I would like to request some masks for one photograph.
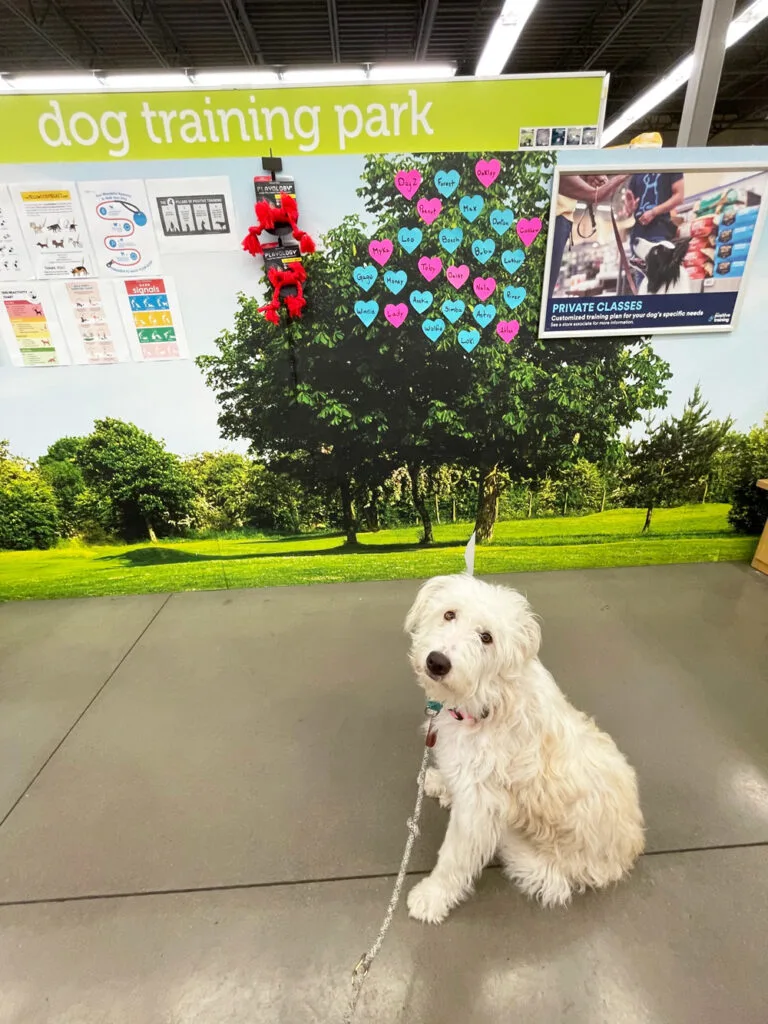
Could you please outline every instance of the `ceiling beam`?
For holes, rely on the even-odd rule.
[[[0,4],[19,18],[38,38],[44,42],[62,58],[70,67],[82,70],[87,67],[82,60],[72,55],[70,51],[64,48],[43,26],[36,16],[33,4],[30,2],[25,9],[11,0],[0,0]]]
[[[184,66],[190,63],[180,49],[170,29],[149,0],[143,0],[136,14],[136,5],[129,0],[111,0],[161,66],[168,68],[176,66]],[[168,49],[162,50],[145,26],[145,22],[154,27]]]
[[[258,39],[252,23],[246,10],[244,0],[233,0],[243,32],[244,32],[249,44],[256,63],[262,65],[265,63],[264,56]]]
[[[439,3],[439,0],[423,0],[421,15],[417,35],[414,57],[416,61],[421,61],[426,58]]]
[[[583,70],[590,70],[603,54],[642,10],[648,4],[649,0],[636,0],[626,11],[610,32],[601,43],[590,55],[586,60],[583,66]]]
[[[336,0],[327,0],[327,5],[332,61],[333,65],[341,62],[341,49],[337,7]]]
[[[228,20],[233,33],[246,63],[251,66],[255,65],[256,61],[252,52],[246,35],[241,26],[238,14],[230,0],[221,0],[221,3]]]

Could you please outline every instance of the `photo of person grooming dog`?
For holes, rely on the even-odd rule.
[[[735,167],[718,170],[634,170],[621,174],[598,167],[578,172],[562,171],[554,182],[552,227],[548,253],[547,295],[542,307],[542,336],[631,333],[649,329],[656,333],[686,330],[732,330],[749,257],[761,225],[768,172]]]

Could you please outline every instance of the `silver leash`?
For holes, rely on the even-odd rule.
[[[400,866],[386,913],[375,941],[368,951],[361,956],[353,971],[352,994],[342,1024],[351,1024],[355,1014],[362,988],[372,964],[380,950],[398,904],[415,840],[420,833],[419,822],[423,802],[425,781],[429,758],[430,747],[426,743],[417,780],[417,798],[412,816],[407,819],[408,834]],[[439,712],[441,706],[426,707],[426,713],[430,720],[427,741],[432,731],[433,719]]]

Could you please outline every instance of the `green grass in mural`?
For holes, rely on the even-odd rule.
[[[69,543],[48,551],[0,552],[0,599],[44,598],[413,578],[458,571],[462,566],[462,551],[472,527],[468,523],[437,525],[435,546],[419,547],[417,526],[361,535],[359,549],[347,549],[339,536],[305,536],[293,537],[233,536],[199,540],[178,540],[122,546],[87,547]],[[645,514],[641,509],[624,509],[581,517],[499,522],[493,545],[478,549],[476,568],[479,573],[489,573],[751,559],[756,539],[735,535],[727,523],[728,506],[711,504],[655,511],[651,534],[640,536]]]

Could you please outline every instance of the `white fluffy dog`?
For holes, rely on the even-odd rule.
[[[464,575],[433,578],[421,588],[404,624],[412,642],[410,659],[427,697],[444,705],[431,727],[437,730],[433,766],[427,771],[426,792],[451,808],[449,826],[434,870],[408,894],[410,916],[425,922],[438,923],[467,895],[484,866],[498,853],[510,878],[527,894],[547,905],[567,904],[573,892],[608,885],[624,877],[644,848],[644,828],[635,773],[610,737],[599,730],[593,721],[571,706],[539,660],[540,628],[526,599],[517,592]]]

